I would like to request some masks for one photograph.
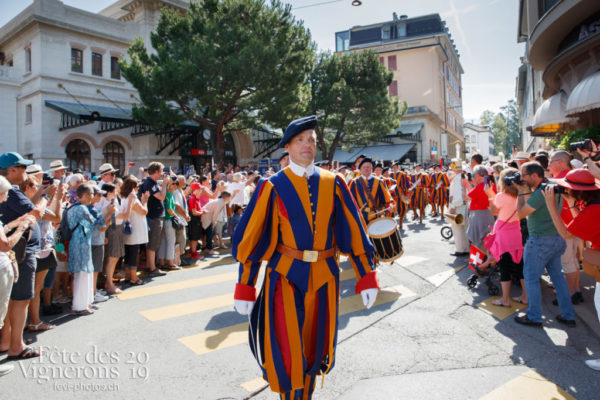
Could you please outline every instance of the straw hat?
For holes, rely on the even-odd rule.
[[[63,164],[62,160],[55,160],[50,163],[50,168],[49,166],[48,172],[52,172],[65,169],[66,171],[67,167]]]
[[[113,172],[117,172],[118,170],[113,167],[112,164],[108,163],[104,163],[106,164],[102,164],[99,169],[99,175],[102,175]]]

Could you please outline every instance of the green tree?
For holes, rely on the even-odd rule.
[[[323,159],[332,160],[336,149],[340,146],[350,146],[363,145],[384,136],[399,126],[400,119],[406,110],[406,102],[399,107],[397,99],[393,99],[388,96],[388,86],[392,83],[393,74],[387,72],[373,52],[358,52],[347,55],[334,55],[327,53],[320,54],[308,78],[308,84],[311,94],[308,106],[308,113],[319,115],[319,123],[316,131],[318,148],[322,155]]]
[[[506,155],[511,148],[520,147],[521,145],[520,120],[518,106],[514,99],[510,99],[506,106],[501,107],[502,114],[505,118],[507,126],[507,135],[506,140],[503,146],[503,149]]]
[[[248,129],[257,125],[257,121],[269,122],[276,104],[280,111],[294,104],[303,90],[298,87],[305,82],[314,60],[314,47],[308,30],[292,16],[290,6],[274,0],[267,6],[263,0],[205,0],[201,3],[190,2],[188,12],[184,14],[163,8],[156,31],[151,34],[151,43],[156,53],[147,51],[141,38],[137,39],[128,50],[130,62],[121,61],[122,74],[138,90],[142,103],[133,107],[136,118],[158,128],[179,124],[188,118],[212,130],[211,142],[216,161],[221,162],[223,155],[223,134],[232,129]]]

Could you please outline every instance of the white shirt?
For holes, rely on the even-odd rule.
[[[138,213],[132,207],[129,220],[131,227],[131,235],[124,235],[124,243],[128,245],[144,244],[148,242],[148,230],[146,216]],[[129,199],[125,198],[122,202],[122,207],[127,208],[128,203]],[[141,202],[135,197],[135,202],[141,206]]]
[[[306,172],[306,176],[311,176],[315,171],[315,166],[313,162],[312,162],[305,168],[293,162],[293,161],[290,157],[289,167],[294,174],[298,176],[303,177]]]
[[[227,184],[227,190],[232,194],[232,198],[231,203],[244,205],[248,203],[245,200],[245,189],[246,185],[242,182],[232,182]],[[235,190],[240,190],[234,194]]]
[[[115,214],[115,221],[116,225],[122,225],[123,219],[117,215],[123,211],[127,209],[122,207],[123,201],[120,205],[116,198],[114,198]],[[102,213],[111,203],[106,197],[102,196],[99,202],[94,204],[94,207]]]
[[[464,205],[463,196],[463,192],[462,179],[461,174],[457,174],[451,182],[449,188],[449,196],[451,200],[449,207],[455,208]]]
[[[202,225],[204,229],[208,228],[211,224],[214,225],[218,218],[219,214],[225,206],[225,202],[222,198],[218,198],[210,201],[203,207],[204,212],[201,216]]]

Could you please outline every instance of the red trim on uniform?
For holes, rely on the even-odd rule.
[[[235,300],[256,301],[256,289],[251,286],[239,283],[236,283],[234,298]]]
[[[278,201],[279,209],[281,213],[285,218],[289,220],[288,214],[286,209],[282,198],[278,196]]]
[[[357,283],[355,287],[356,294],[360,294],[363,290],[370,289],[380,289],[380,287],[376,277],[376,271],[371,271],[362,277]]]

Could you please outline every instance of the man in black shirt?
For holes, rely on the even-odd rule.
[[[144,193],[149,191],[150,195],[147,204],[148,210],[147,217],[149,230],[148,235],[148,242],[146,246],[146,264],[150,274],[156,276],[165,275],[165,273],[160,271],[155,264],[155,257],[159,247],[162,234],[164,217],[165,211],[163,202],[166,196],[168,184],[160,180],[161,177],[166,178],[163,175],[163,164],[156,162],[151,162],[148,167],[148,176],[139,188],[138,198]]]
[[[26,231],[23,236],[29,237],[25,247],[24,256],[18,266],[19,275],[17,280],[13,285],[9,309],[2,332],[2,347],[7,350],[8,359],[24,359],[39,356],[39,351],[26,346],[23,340],[23,332],[27,316],[29,302],[34,296],[34,285],[37,263],[35,253],[40,250],[40,241],[41,237],[39,228],[37,224],[33,224],[30,233]],[[0,218],[5,225],[26,215],[32,215],[38,221],[42,218],[49,196],[50,189],[46,190],[32,199],[36,205],[20,190],[18,185],[27,179],[26,168],[34,162],[25,159],[18,153],[11,152],[0,155],[0,172],[13,186],[9,191],[7,200],[0,204]],[[18,245],[12,248],[17,252]],[[16,257],[21,258],[20,250]]]

